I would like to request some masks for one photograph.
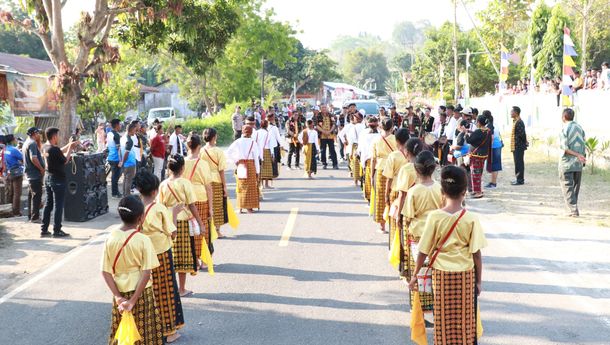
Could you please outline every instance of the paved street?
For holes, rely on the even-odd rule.
[[[213,278],[204,273],[188,280],[189,288],[195,291],[194,296],[183,300],[186,322],[179,344],[409,344],[407,290],[387,261],[387,238],[375,232],[376,227],[368,217],[366,206],[343,166],[341,171],[321,170],[315,181],[301,179],[302,171],[282,171],[274,191],[266,192],[261,213],[241,216],[242,225],[238,231],[223,230],[230,238],[217,241],[215,259],[217,273]],[[484,250],[483,294],[480,301],[485,330],[481,344],[608,344],[610,331],[610,245],[606,231],[569,222],[563,226],[535,214],[527,214],[516,219],[498,211],[497,203],[482,199],[470,208],[481,213],[490,246]],[[31,278],[35,282],[14,285],[22,291],[0,298],[0,328],[4,344],[105,344],[110,320],[111,297],[102,281],[99,266],[104,231],[87,244],[65,255],[59,265],[51,264]],[[285,225],[296,216],[294,227]]]

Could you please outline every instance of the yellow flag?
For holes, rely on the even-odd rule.
[[[371,188],[370,197],[369,212],[369,216],[373,216],[375,211],[375,196],[376,198],[375,188]]]
[[[213,219],[210,219],[209,224],[210,227],[211,241],[214,242],[218,239],[218,233],[214,223]]]
[[[411,340],[418,345],[427,345],[427,341],[425,325],[423,310],[420,301],[419,292],[414,292],[412,311],[411,314],[411,324],[410,322],[411,330]]]
[[[394,233],[394,237],[391,244],[391,248],[389,254],[389,261],[392,266],[397,269],[400,262],[400,245],[401,247],[400,238],[400,234],[398,230],[397,229]]]
[[[202,236],[202,250],[201,259],[204,264],[206,264],[207,268],[208,268],[208,272],[211,276],[215,274],[214,270],[212,257],[207,243],[205,239],[206,238]]]
[[[568,107],[572,106],[572,102],[570,96],[564,95],[562,95],[562,106]]]
[[[235,230],[236,230],[239,225],[239,220],[236,214],[232,204],[230,200],[228,198],[227,200],[227,204],[228,222],[231,227]]]
[[[384,209],[383,218],[386,223],[388,223],[390,222],[389,209],[389,208],[386,204],[386,207]]]
[[[477,323],[476,327],[477,331],[477,339],[481,338],[483,335],[484,331],[483,327],[480,313],[480,309],[478,305],[477,306]]]
[[[568,66],[575,67],[576,65],[571,56],[567,55],[564,55],[564,65]]]
[[[138,331],[133,315],[130,311],[124,311],[121,315],[121,320],[116,332],[114,339],[118,341],[118,345],[132,345],[136,342],[142,340],[142,338]]]

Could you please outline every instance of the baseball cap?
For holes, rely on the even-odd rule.
[[[472,111],[471,107],[467,107],[465,108],[460,112],[467,115],[472,115]]]
[[[366,115],[366,111],[364,109],[360,109],[358,112],[364,117]]]
[[[29,136],[30,136],[36,133],[38,133],[41,131],[36,127],[31,127],[27,130],[26,134]]]

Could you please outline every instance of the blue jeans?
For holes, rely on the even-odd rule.
[[[66,184],[65,179],[58,179],[51,176],[47,176],[45,181],[46,201],[43,213],[43,217],[41,231],[43,232],[47,232],[50,224],[51,212],[54,208],[54,223],[53,232],[56,233],[60,231],[62,226],[63,212],[65,198]]]
[[[118,165],[119,161],[108,161],[108,162],[111,167],[111,190],[112,196],[115,196],[119,194],[119,191],[118,182],[121,175],[122,169]]]

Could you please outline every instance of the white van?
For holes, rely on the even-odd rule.
[[[148,126],[152,125],[155,119],[157,119],[162,123],[166,121],[177,121],[179,122],[184,120],[176,116],[175,108],[169,107],[163,107],[161,108],[154,108],[150,109],[148,113],[147,122]]]

